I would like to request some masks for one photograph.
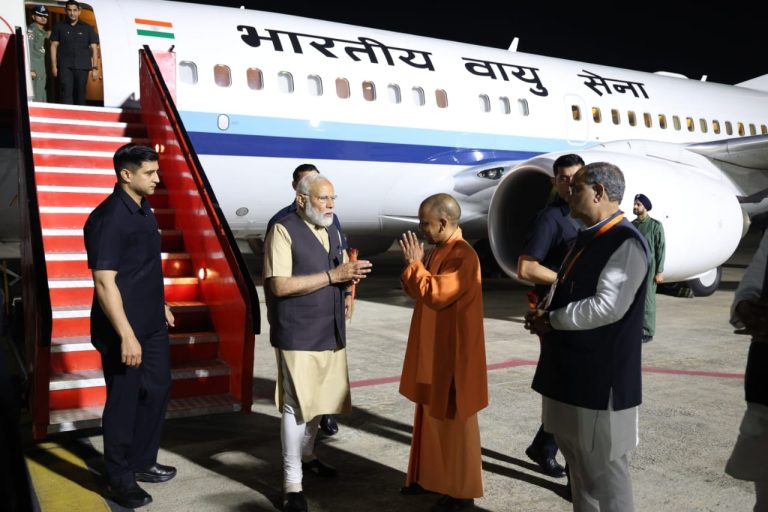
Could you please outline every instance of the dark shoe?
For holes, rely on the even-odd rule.
[[[312,473],[317,476],[329,478],[336,477],[338,472],[334,467],[329,465],[322,462],[318,459],[313,460],[308,462],[302,462],[302,469],[304,472],[308,472]]]
[[[474,508],[474,499],[460,499],[445,495],[444,495],[430,508],[430,512],[456,512],[468,510]]]
[[[293,492],[285,494],[285,500],[282,508],[283,512],[308,512],[308,505],[303,492]]]
[[[338,425],[335,419],[332,415],[323,415],[320,421],[319,426],[322,432],[328,436],[332,436],[336,434],[339,430]]]
[[[424,488],[418,483],[414,482],[407,486],[403,486],[400,490],[401,495],[415,495],[430,494],[434,494],[434,491],[431,491]]]
[[[131,509],[142,507],[152,502],[152,497],[145,491],[136,484],[134,483],[132,486],[121,488],[108,487],[109,494],[111,500],[123,507]]]
[[[145,469],[134,472],[136,480],[141,482],[158,483],[167,481],[176,476],[177,470],[173,467],[155,463],[155,464]]]
[[[546,457],[541,455],[533,446],[529,446],[525,452],[528,457],[538,465],[543,473],[548,476],[557,478],[561,478],[566,475],[565,468],[556,461],[554,457]]]
[[[643,335],[641,339],[642,344],[643,343],[647,343],[653,340],[653,336],[647,335]]]

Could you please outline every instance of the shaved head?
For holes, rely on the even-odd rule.
[[[451,224],[457,225],[461,216],[461,210],[460,206],[453,196],[445,193],[439,193],[428,197],[421,203],[420,208],[431,213],[437,217],[446,219]]]

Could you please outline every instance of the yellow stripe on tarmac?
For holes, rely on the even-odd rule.
[[[34,449],[27,451],[26,460],[35,493],[37,497],[42,512],[72,512],[73,510],[93,512],[102,511],[110,511],[110,507],[99,493],[100,489],[84,461],[77,455],[56,443],[40,443]]]

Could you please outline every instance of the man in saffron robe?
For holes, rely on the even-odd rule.
[[[483,496],[480,438],[477,413],[488,405],[487,376],[484,340],[482,291],[479,259],[472,247],[464,240],[459,226],[460,206],[449,194],[437,194],[424,199],[419,210],[419,228],[426,240],[435,246],[425,257],[424,247],[413,232],[406,232],[399,241],[407,266],[400,276],[403,289],[416,302],[412,319],[399,392],[416,403],[414,424],[406,486],[400,491],[404,494],[437,493],[442,495],[432,508],[433,512],[459,511],[473,508],[474,499]]]

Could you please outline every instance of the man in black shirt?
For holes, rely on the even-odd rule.
[[[123,507],[134,508],[148,504],[153,500],[136,482],[163,482],[175,477],[176,468],[156,463],[171,381],[168,327],[175,324],[169,305],[165,304],[158,224],[146,197],[153,194],[158,183],[158,154],[149,147],[128,143],[117,150],[113,159],[118,181],[113,193],[94,209],[85,223],[84,232],[89,267],[93,272],[94,294],[91,315],[91,341],[100,353],[107,390],[107,398],[102,417],[105,465],[112,499]]]
[[[539,302],[545,297],[556,278],[557,271],[578,231],[578,222],[570,216],[570,209],[567,202],[571,177],[584,165],[583,158],[574,154],[561,155],[554,163],[552,183],[558,194],[552,202],[538,213],[534,221],[524,249],[518,261],[518,277],[534,283]],[[545,431],[540,427],[531,444],[526,450],[526,455],[538,464],[544,473],[553,477],[564,477],[567,471],[556,461],[558,447],[553,435]]]
[[[81,11],[79,2],[72,0],[68,0],[65,5],[65,9],[68,20],[57,23],[54,27],[50,39],[51,71],[53,76],[59,79],[60,99],[61,103],[70,104],[85,105],[86,95],[86,86],[89,73],[93,73],[95,80],[98,70],[97,48],[99,41],[98,35],[91,26],[79,20]]]

